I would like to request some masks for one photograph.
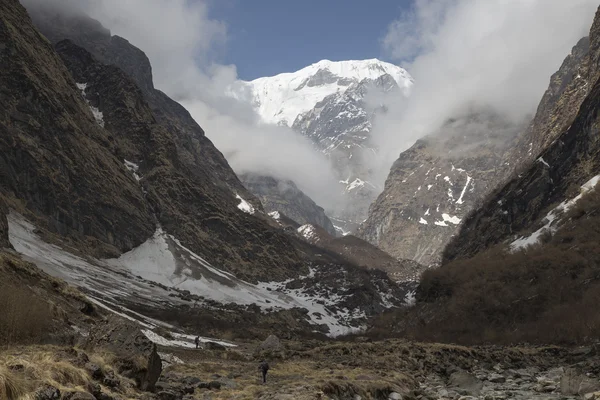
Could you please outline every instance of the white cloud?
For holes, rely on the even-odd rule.
[[[414,8],[389,25],[387,33],[382,40],[382,45],[389,55],[404,64],[416,81],[409,101],[399,98],[390,100],[390,112],[375,124],[375,138],[381,149],[391,149],[385,154],[382,168],[384,173],[401,152],[412,145],[416,139],[436,131],[449,118],[456,117],[474,107],[485,108],[516,122],[533,113],[548,85],[550,76],[558,69],[562,61],[581,37],[586,36],[599,3],[595,0],[416,0]]]

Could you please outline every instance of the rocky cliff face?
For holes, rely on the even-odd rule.
[[[109,153],[113,163],[130,182],[138,195],[140,206],[131,208],[147,210],[143,221],[147,231],[128,246],[120,246],[119,250],[126,250],[142,242],[153,234],[157,222],[191,248],[202,254],[212,262],[249,279],[255,279],[272,266],[276,276],[283,276],[297,270],[300,260],[287,238],[265,222],[240,210],[238,206],[242,199],[260,212],[260,204],[241,184],[220,153],[207,138],[185,109],[152,87],[150,63],[143,53],[121,38],[115,38],[101,31],[79,36],[77,40],[99,55],[106,63],[101,62],[91,53],[72,42],[62,41],[57,44],[57,49],[73,78],[68,77],[73,97],[82,103],[87,114],[96,114],[96,121],[90,117],[90,121],[106,138],[106,145],[102,152]],[[71,20],[63,18],[63,24],[40,25],[50,30],[53,26],[63,27],[60,31],[43,32],[57,40],[61,35],[74,36],[90,25],[85,18],[84,23],[78,24],[78,17]],[[139,224],[132,218],[119,218],[128,229],[135,229]],[[98,185],[94,193],[108,193],[102,186],[105,179],[90,179]],[[111,233],[117,239],[122,235],[120,228]],[[43,13],[37,14],[36,21],[46,21]],[[81,156],[96,153],[92,151],[81,151]],[[78,29],[69,30],[70,20]],[[120,190],[116,187],[109,192],[111,196]],[[195,222],[189,223],[192,215]],[[94,39],[85,43],[86,38]]]
[[[307,224],[311,224],[319,226],[324,229],[331,235],[336,235],[336,231],[332,223],[325,213],[323,208],[319,206],[296,186],[294,182],[281,180],[271,177],[248,173],[239,176],[246,188],[260,200],[264,208],[267,213],[282,213],[295,221],[301,225]]]
[[[0,187],[2,191],[26,202],[29,209],[43,218],[51,231],[64,235],[95,238],[104,245],[104,251],[120,252],[143,242],[154,230],[154,219],[140,187],[118,157],[110,150],[114,147],[109,134],[102,129],[65,66],[52,47],[33,27],[24,10],[15,0],[1,3],[0,44],[0,82],[2,100],[0,104]]]
[[[600,50],[600,14],[597,14],[588,39],[580,41],[557,74],[553,76],[550,88],[543,99],[537,114],[528,132],[533,144],[533,149],[542,149],[541,153],[535,155],[535,160],[505,185],[494,191],[486,200],[484,204],[467,218],[459,234],[448,247],[444,255],[447,260],[470,256],[494,244],[523,235],[537,242],[527,233],[552,223],[555,216],[554,206],[578,195],[581,186],[592,179],[600,170],[598,162],[597,117],[600,90],[598,86]]]
[[[369,217],[360,227],[359,235],[395,257],[415,260],[424,265],[437,264],[444,247],[457,231],[463,219],[479,200],[491,190],[497,182],[507,175],[511,164],[507,156],[511,141],[521,128],[489,113],[481,112],[449,122],[437,133],[420,140],[408,150],[402,153],[392,167],[383,191],[370,208]]]
[[[10,246],[8,231],[8,221],[6,217],[8,213],[8,209],[2,197],[0,197],[0,248],[5,248]]]

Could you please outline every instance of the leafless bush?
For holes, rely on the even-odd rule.
[[[35,296],[29,289],[20,287],[5,283],[0,283],[0,345],[6,345],[39,342],[51,328],[52,315],[52,311],[49,304]]]

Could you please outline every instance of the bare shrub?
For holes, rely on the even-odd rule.
[[[31,290],[6,283],[0,283],[0,345],[35,343],[40,341],[48,332],[51,328],[52,322],[52,310],[48,303],[37,297]]]
[[[472,344],[493,343],[506,344],[522,342],[577,344],[597,341],[600,336],[600,314],[596,311],[600,300],[600,190],[592,190],[581,198],[577,205],[563,215],[560,228],[554,235],[546,234],[540,244],[518,252],[507,252],[503,244],[489,249],[469,259],[460,259],[424,273],[417,294],[417,306],[393,315],[384,315],[374,325],[372,333],[378,335],[393,329],[397,334],[414,339]]]

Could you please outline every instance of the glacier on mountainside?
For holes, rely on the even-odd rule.
[[[89,257],[84,258],[71,253],[61,247],[46,242],[35,233],[36,227],[19,214],[12,212],[8,216],[10,241],[16,251],[22,254],[24,259],[35,264],[46,273],[64,280],[80,289],[95,303],[127,318],[132,318],[148,328],[165,324],[133,311],[132,306],[139,309],[165,310],[186,305],[186,300],[172,295],[181,291],[187,291],[208,301],[215,301],[224,305],[231,303],[246,305],[257,304],[265,312],[284,309],[299,308],[308,310],[307,317],[310,322],[317,325],[326,324],[329,328],[329,336],[336,336],[355,331],[362,326],[365,318],[364,311],[350,310],[342,304],[347,296],[335,294],[339,287],[333,288],[321,283],[320,288],[298,286],[294,289],[287,289],[286,284],[290,281],[249,283],[214,267],[199,255],[182,245],[177,239],[158,228],[153,236],[139,246],[115,259],[102,260]],[[311,267],[307,276],[294,278],[299,282],[312,278],[318,269]],[[384,298],[388,293],[380,293]]]

